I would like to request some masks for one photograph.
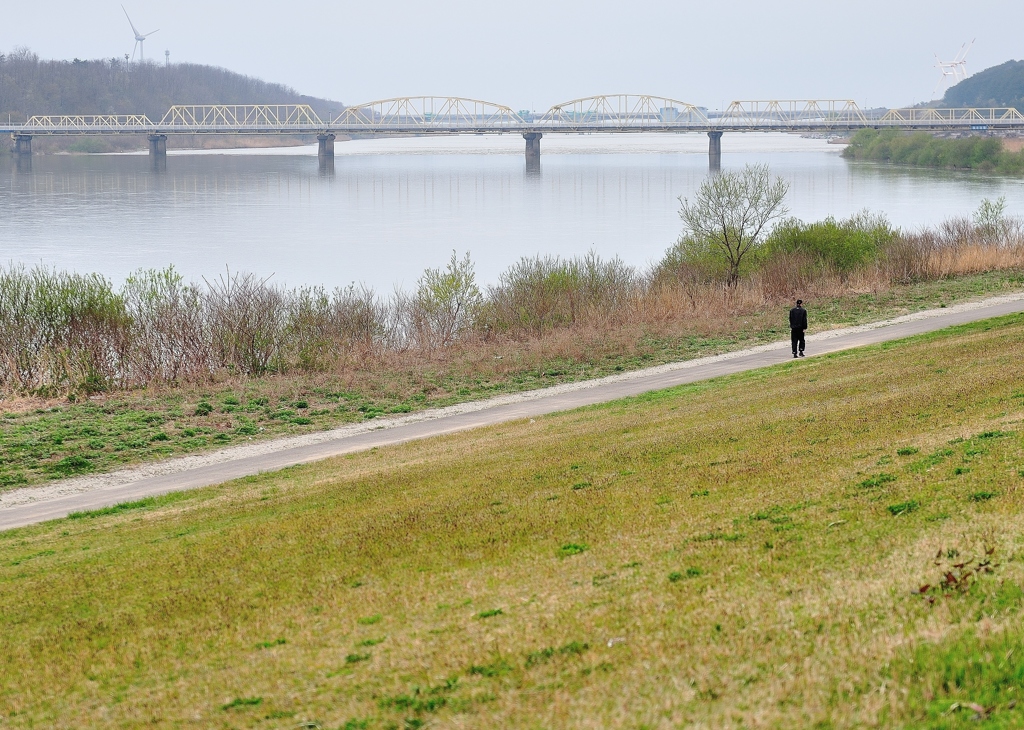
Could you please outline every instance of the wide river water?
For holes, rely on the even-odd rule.
[[[320,284],[332,287],[361,281],[385,293],[395,286],[411,288],[425,267],[443,266],[453,251],[470,253],[482,284],[496,281],[500,272],[521,257],[539,254],[579,255],[591,250],[641,266],[658,259],[680,234],[679,196],[691,196],[707,174],[707,138],[703,135],[545,136],[539,173],[526,172],[522,139],[514,136],[338,141],[334,175],[319,174],[315,147],[224,152],[170,152],[165,173],[152,172],[147,155],[35,155],[30,171],[17,171],[12,159],[0,158],[0,265],[38,263],[81,272],[98,271],[118,282],[135,269],[173,265],[190,279],[213,278],[226,270],[247,271],[290,285]],[[791,184],[787,203],[792,215],[807,220],[846,216],[864,209],[882,213],[900,227],[915,228],[972,212],[983,198],[1006,197],[1009,213],[1024,215],[1024,181],[1015,178],[899,168],[843,160],[840,146],[784,134],[727,134],[723,139],[723,169],[736,169],[747,163],[765,163]]]

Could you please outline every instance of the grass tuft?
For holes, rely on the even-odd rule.
[[[253,707],[261,705],[263,701],[263,697],[251,697],[249,698],[235,698],[230,702],[221,706],[221,709],[225,711],[242,708]]]
[[[588,545],[583,543],[565,543],[559,549],[559,557],[568,557],[580,554],[588,550]]]
[[[897,516],[909,513],[915,511],[919,508],[919,503],[914,500],[907,501],[887,506],[887,510],[892,516]]]

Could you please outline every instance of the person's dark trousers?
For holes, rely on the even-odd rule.
[[[803,353],[805,348],[804,330],[800,329],[791,329],[792,350],[795,357],[798,353]]]

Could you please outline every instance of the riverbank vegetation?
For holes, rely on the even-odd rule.
[[[1011,151],[1005,150],[1001,139],[993,137],[972,136],[961,138],[943,138],[924,133],[904,133],[897,130],[885,130],[863,129],[856,132],[843,152],[843,156],[852,160],[864,160],[949,169],[974,170],[1018,175],[1024,173],[1024,150]]]
[[[447,266],[425,272],[413,291],[383,297],[361,286],[330,291],[314,288],[287,289],[251,275],[230,273],[190,283],[172,270],[138,272],[117,288],[103,276],[10,265],[0,271],[0,489],[277,436],[295,434],[734,350],[785,337],[785,311],[797,295],[809,303],[813,330],[857,324],[986,295],[1019,290],[1024,283],[1024,240],[1018,223],[1005,217],[1000,201],[988,201],[972,219],[949,220],[936,229],[902,233],[871,214],[809,223],[786,218],[749,254],[731,286],[728,260],[693,244],[691,231],[646,271],[592,255],[575,259],[523,258],[489,287],[477,283],[470,258],[453,256]]]
[[[1022,518],[1024,321],[1014,316],[670,390],[601,406],[368,452],[195,491],[145,500],[0,534],[0,697],[5,727],[260,727],[384,728],[891,727],[1019,727],[1024,721],[1020,682],[1024,666]]]

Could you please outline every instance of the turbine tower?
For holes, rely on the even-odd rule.
[[[132,55],[132,60],[134,61],[136,51],[139,51],[140,62],[144,60],[144,42],[146,38],[159,31],[159,29],[150,32],[146,34],[140,34],[135,27],[127,13],[126,10],[122,4],[122,9],[126,16],[134,34],[135,42]]]
[[[943,63],[935,53],[936,66],[940,71],[940,77],[933,92],[933,98],[940,88],[944,86],[952,79],[952,84],[954,85],[966,79],[968,75],[966,67],[966,57],[974,43],[974,39],[969,43],[963,44],[953,61]]]

